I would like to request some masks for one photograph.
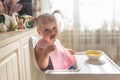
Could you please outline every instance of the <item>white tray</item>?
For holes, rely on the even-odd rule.
[[[118,80],[120,79],[120,67],[113,62],[103,51],[103,54],[98,61],[93,61],[89,60],[87,56],[83,53],[85,52],[77,52],[75,56],[75,57],[77,61],[77,63],[76,63],[78,68],[77,69],[72,71],[68,70],[59,71],[58,69],[58,71],[52,70],[48,70],[45,72],[46,80],[80,80],[78,79],[85,80],[96,80],[95,78],[97,78],[97,80]]]
[[[100,58],[99,60],[89,60],[87,56],[86,56],[84,52],[78,52],[80,53],[76,53],[78,54],[74,56],[76,57],[78,63],[77,63],[79,67],[80,65],[81,69],[79,73],[85,73],[94,74],[92,73],[98,74],[96,73],[101,74],[106,74],[108,73],[111,74],[109,73],[114,74],[120,73],[120,68],[115,62],[114,64],[114,60],[113,62],[103,51],[102,54],[103,54]]]

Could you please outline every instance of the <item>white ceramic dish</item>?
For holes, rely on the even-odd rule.
[[[97,60],[101,57],[102,53],[101,51],[97,50],[86,50],[85,53],[88,58],[92,60]]]

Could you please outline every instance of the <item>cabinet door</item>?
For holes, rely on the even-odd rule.
[[[9,45],[2,48],[0,48],[0,80],[20,80],[19,69],[19,58],[18,60],[19,54],[19,50],[20,48],[18,44],[19,44],[19,42],[15,42],[15,43]]]
[[[21,52],[22,50],[21,54],[22,52],[22,58],[21,56],[22,60],[21,58],[22,62],[23,66],[22,65],[23,73],[22,71],[23,75],[23,79],[21,80],[31,80],[31,76],[30,65],[30,61],[29,48],[29,37],[31,36],[27,36],[27,37],[21,39]]]
[[[0,61],[0,80],[7,80],[7,76],[6,69],[6,64],[2,64]]]

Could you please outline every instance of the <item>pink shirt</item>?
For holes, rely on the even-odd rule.
[[[53,66],[54,70],[59,70],[68,69],[75,61],[75,60],[74,56],[69,53],[68,50],[67,50],[63,47],[58,39],[56,39],[54,43],[55,44],[57,49],[53,52],[52,53],[50,56]],[[50,43],[42,39],[38,41],[37,46],[44,49],[49,45],[50,45]]]

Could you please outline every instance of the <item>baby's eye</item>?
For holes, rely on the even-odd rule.
[[[43,30],[46,32],[50,30],[48,29]]]
[[[53,30],[56,30],[58,28],[54,27],[53,26]]]

